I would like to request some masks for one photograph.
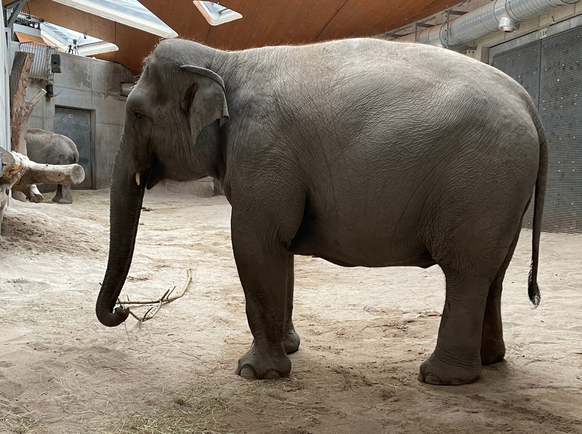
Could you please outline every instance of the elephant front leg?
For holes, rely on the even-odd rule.
[[[246,378],[277,378],[290,375],[291,362],[287,355],[287,350],[291,352],[298,347],[298,336],[296,340],[292,322],[288,322],[287,310],[288,306],[288,269],[290,253],[280,244],[269,247],[263,246],[259,238],[252,239],[246,236],[238,236],[233,232],[233,248],[240,279],[245,293],[247,319],[254,338],[251,348],[237,363],[236,373]]]

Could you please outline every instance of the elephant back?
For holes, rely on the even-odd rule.
[[[68,137],[41,129],[29,128],[25,137],[27,148],[27,156],[33,161],[40,163],[61,165],[77,163],[79,159],[79,154],[75,143]]]

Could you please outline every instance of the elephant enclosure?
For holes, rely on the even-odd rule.
[[[20,203],[15,201],[5,214],[0,245],[0,433],[281,433],[285,434],[370,433],[582,433],[582,235],[542,234],[540,276],[541,306],[533,311],[526,295],[532,233],[525,229],[506,279],[503,306],[507,361],[485,368],[477,384],[454,387],[434,387],[416,380],[419,365],[433,350],[444,298],[444,278],[438,267],[423,270],[418,268],[346,269],[312,258],[296,257],[295,327],[303,340],[299,351],[291,356],[293,368],[290,378],[276,381],[245,381],[233,373],[237,358],[245,352],[252,341],[244,311],[244,300],[231,250],[229,228],[230,208],[224,197],[202,199],[157,188],[146,194],[132,269],[121,297],[134,300],[158,298],[170,287],[182,288],[189,267],[195,279],[184,297],[162,308],[154,320],[141,324],[130,317],[125,324],[111,330],[98,323],[93,308],[107,262],[109,199],[106,191],[75,191],[72,205]]]

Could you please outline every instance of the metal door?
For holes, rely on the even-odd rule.
[[[75,109],[60,107],[55,107],[55,133],[61,134],[70,138],[76,145],[79,152],[79,163],[85,171],[85,180],[80,184],[72,187],[78,189],[92,189],[93,185],[92,181],[93,177],[93,153],[91,137],[91,111],[87,110]]]

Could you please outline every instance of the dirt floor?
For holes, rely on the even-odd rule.
[[[251,340],[244,312],[244,300],[231,250],[229,230],[230,207],[224,197],[202,198],[155,189],[146,195],[132,269],[122,295],[133,300],[159,298],[168,288],[182,289],[189,267],[195,279],[184,297],[162,308],[153,320],[140,324],[132,318],[113,330],[99,324],[94,314],[94,305],[106,265],[108,246],[108,193],[104,191],[74,192],[74,205],[56,205],[47,198],[40,204],[13,202],[4,218],[0,248],[0,433],[265,433],[301,434],[348,433],[582,433],[582,235],[543,234],[540,283],[543,303],[533,311],[528,300],[526,287],[532,232],[525,230],[506,278],[503,306],[507,356],[505,362],[484,368],[481,379],[472,386],[436,387],[417,382],[418,367],[434,348],[444,297],[444,278],[438,266],[425,270],[415,268],[345,269],[317,259],[297,257],[295,323],[302,340],[301,349],[291,357],[294,367],[288,380],[246,381],[233,373],[237,358],[246,352]]]

